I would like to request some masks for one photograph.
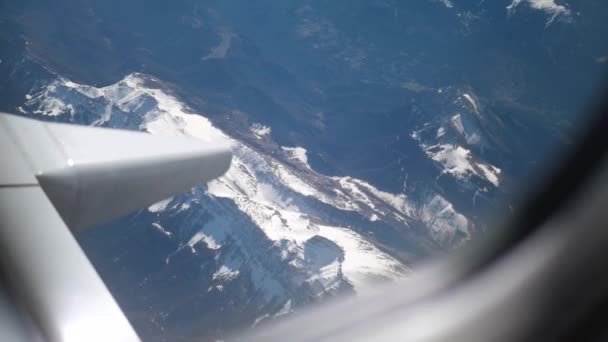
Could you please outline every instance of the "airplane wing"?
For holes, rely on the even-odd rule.
[[[160,137],[143,133],[45,122],[0,113],[0,152],[3,158],[0,177],[0,266],[4,273],[0,278],[0,286],[20,301],[19,306],[26,308],[24,315],[30,317],[32,326],[36,326],[41,338],[52,341],[139,341],[138,337],[114,299],[77,243],[72,233],[154,203],[220,176],[229,168],[231,160],[230,147],[225,144],[206,144],[196,140],[183,137]],[[13,340],[34,340],[30,333],[13,325],[2,331],[13,332]],[[0,316],[11,316],[7,311],[0,310]],[[9,296],[0,296],[0,302]]]

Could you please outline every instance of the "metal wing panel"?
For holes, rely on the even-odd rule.
[[[78,342],[85,341],[140,341],[115,301],[44,193],[38,186],[22,187],[0,188],[0,256],[0,262],[13,292],[23,299],[35,321],[50,341]]]
[[[24,154],[32,166],[32,171],[68,226],[74,230],[82,229],[154,203],[220,176],[229,168],[231,160],[230,146],[224,142],[206,143],[191,138],[156,136],[144,133],[73,125],[41,122],[9,115],[0,117],[20,147],[24,148]]]
[[[0,165],[0,186],[14,186],[28,184],[37,184],[37,180],[31,172],[31,167],[22,157],[20,149],[18,147],[11,139],[8,135],[8,131],[0,124],[0,155],[2,159],[2,163]]]

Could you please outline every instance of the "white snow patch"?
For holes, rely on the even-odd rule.
[[[270,316],[270,314],[265,314],[261,316],[256,318],[254,322],[251,326],[252,328],[256,327],[259,323],[269,318]]]
[[[372,201],[359,187],[356,179],[349,177],[337,177],[333,178],[338,180],[341,187],[356,201],[364,204],[373,210],[377,208]]]
[[[221,244],[215,241],[215,240],[212,236],[208,235],[206,235],[203,231],[199,231],[188,241],[187,245],[191,248],[192,252],[194,252],[194,245],[195,245],[201,241],[205,242],[208,248],[211,249],[216,250],[220,248]]]
[[[394,194],[382,191],[376,188],[370,184],[364,181],[357,179],[353,179],[353,182],[364,188],[375,197],[379,199],[383,202],[387,204],[394,209],[398,213],[406,215],[411,215],[411,211],[412,207],[404,194]],[[377,211],[381,214],[385,214],[382,211]],[[399,216],[396,218],[404,218]]]
[[[331,262],[327,264],[320,266],[315,264],[313,259],[312,265],[314,266],[310,270],[308,278],[304,281],[314,288],[319,288],[323,290],[318,292],[322,294],[322,291],[329,291],[337,289],[341,283],[340,272],[342,264],[339,260],[336,259]],[[330,249],[327,254],[331,253]]]
[[[446,131],[444,127],[440,127],[437,129],[436,138],[438,138],[442,137],[445,133]]]
[[[165,199],[158,202],[148,207],[148,211],[153,213],[157,213],[162,211],[166,209],[166,207],[170,204],[173,199],[173,197],[171,197],[166,199]]]
[[[319,225],[319,235],[331,240],[341,247],[344,252],[344,261],[342,262],[341,269],[344,275],[355,288],[358,293],[374,286],[379,281],[400,278],[406,275],[408,271],[400,262],[383,252],[368,242],[358,234],[349,229],[338,227]]]
[[[546,25],[550,25],[554,20],[560,16],[567,18],[571,16],[571,11],[564,5],[560,5],[555,2],[555,0],[512,0],[511,4],[506,7],[509,14],[513,13],[518,6],[522,3],[526,3],[530,8],[544,12],[551,16]]]
[[[41,106],[37,109],[32,112],[35,114],[50,116],[57,116],[65,113],[69,113],[69,115],[73,116],[75,112],[73,106],[70,104],[66,104],[61,100],[57,98],[48,98],[43,101]]]
[[[291,305],[291,300],[288,300],[283,306],[274,316],[275,317],[279,317],[290,313],[293,312],[292,307],[291,309],[292,303]]]
[[[160,224],[155,222],[156,223],[152,223],[152,226],[157,230],[163,234],[168,237],[171,237],[173,234],[169,231],[168,231],[161,226]]]
[[[275,163],[275,168],[277,175],[282,181],[283,183],[294,191],[301,194],[305,196],[312,196],[321,195],[318,191],[293,174],[289,169],[281,164]]]
[[[305,148],[301,147],[281,147],[282,149],[288,153],[290,159],[294,159],[298,160],[308,168],[311,169],[308,163],[307,151]]]
[[[222,265],[213,275],[213,279],[215,280],[219,279],[225,281],[229,281],[235,279],[239,274],[239,270],[237,269],[232,269],[225,265]]]
[[[479,113],[479,109],[477,103],[473,97],[469,94],[468,93],[464,93],[463,96],[471,105],[476,113]]]
[[[270,134],[271,134],[271,127],[263,125],[259,123],[255,123],[250,126],[250,131],[259,139]]]
[[[35,114],[50,116],[57,116],[63,114],[67,114],[71,116],[75,114],[74,108],[72,104],[66,104],[58,95],[64,82],[68,81],[62,78],[61,78],[44,87],[39,93],[25,95],[26,105],[30,106],[34,104],[37,105],[33,112]]]
[[[481,169],[486,179],[491,182],[494,186],[498,187],[500,182],[499,180],[499,176],[501,173],[501,169],[498,168],[492,165],[478,164],[477,166]]]
[[[455,114],[451,119],[452,124],[457,131],[462,135],[465,135],[465,132],[461,117],[461,115],[459,114]]]
[[[430,155],[432,159],[442,164],[445,168],[445,172],[453,174],[460,178],[464,178],[475,171],[469,161],[470,155],[470,151],[460,146],[446,144],[444,145],[440,145],[429,148],[427,151],[431,151]],[[432,152],[433,147],[437,149],[437,152]]]
[[[102,87],[101,89],[95,87],[84,85],[78,84],[68,80],[63,81],[63,85],[69,88],[75,89],[77,91],[90,98],[97,98],[105,95]],[[109,87],[104,88],[108,90],[111,86]]]
[[[465,128],[461,114],[456,114],[450,119],[452,126],[456,129],[459,134],[463,136],[469,145],[473,145],[479,143],[481,139],[479,133],[475,132],[471,132],[471,129]]]
[[[434,239],[442,245],[446,246],[451,245],[459,245],[464,243],[469,240],[471,236],[470,229],[471,225],[467,219],[461,214],[455,211],[454,207],[440,195],[434,195],[426,201],[418,211],[418,216],[429,228]]]
[[[490,182],[495,186],[499,186],[499,177],[501,170],[495,166],[473,161],[470,150],[457,145],[447,144],[437,144],[439,145],[427,146],[422,145],[424,151],[430,158],[441,164],[444,168],[444,173],[448,173],[453,175],[457,178],[463,180],[467,180],[473,175],[477,176]]]
[[[445,7],[449,8],[453,8],[454,6],[453,1],[451,0],[439,0],[439,2],[441,2]]]
[[[152,89],[143,87],[143,80],[140,79],[127,77],[126,83],[134,89],[138,89],[139,92],[147,94],[153,97],[158,103],[158,111],[155,116],[147,117],[145,122],[142,128],[153,134],[172,136],[177,136],[186,135],[208,143],[226,143],[231,142],[227,136],[220,130],[213,126],[211,122],[206,118],[200,115],[188,113],[183,104],[173,97],[166,94],[162,91],[158,89]]]
[[[181,204],[178,211],[179,212],[185,211],[189,209],[190,207],[190,203],[186,202],[185,202]]]

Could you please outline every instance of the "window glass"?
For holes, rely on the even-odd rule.
[[[195,1],[29,1],[0,3],[0,110],[44,120],[143,131],[154,134],[187,135],[207,143],[230,141],[234,155],[231,168],[223,177],[114,221],[81,233],[76,237],[144,341],[216,340],[237,327],[254,327],[340,294],[355,294],[381,283],[411,276],[417,263],[433,256],[444,257],[492,231],[497,220],[515,209],[524,188],[551,173],[551,162],[567,150],[585,119],[608,64],[607,2],[556,0],[435,0],[403,1],[391,0]]]

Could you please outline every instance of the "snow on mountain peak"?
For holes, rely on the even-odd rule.
[[[467,180],[472,176],[476,176],[489,182],[498,187],[500,184],[500,176],[501,170],[494,166],[479,161],[475,161],[471,155],[471,151],[461,146],[448,144],[437,144],[439,145],[423,146],[426,154],[432,159],[442,165],[444,169],[443,173],[448,173],[453,175],[458,179],[463,180]]]
[[[571,12],[569,8],[564,5],[557,4],[554,0],[512,0],[511,4],[506,7],[509,14],[513,12],[522,3],[526,3],[531,9],[542,11],[546,13],[551,16],[547,23],[549,26],[557,17],[570,18],[571,16]]]
[[[473,108],[475,112],[475,113],[479,114],[479,108],[476,101],[475,100],[470,94],[466,93],[464,93],[463,96],[470,104]]]
[[[501,185],[502,169],[483,160],[479,156],[488,145],[488,135],[483,132],[483,128],[485,120],[476,96],[470,90],[466,92],[456,89],[448,89],[446,97],[451,98],[451,105],[444,115],[438,117],[421,125],[419,129],[413,131],[410,136],[417,141],[420,147],[429,158],[436,162],[443,175],[450,175],[460,182],[471,183],[472,178],[478,178],[490,183],[497,188]]]
[[[255,123],[250,126],[251,133],[252,132],[258,139],[262,139],[262,137],[267,136],[271,133],[271,128],[267,126],[263,125],[259,123]]]
[[[223,177],[212,181],[205,187],[185,195],[162,201],[147,209],[157,216],[169,211],[173,215],[185,215],[197,229],[177,233],[159,224],[152,227],[170,239],[183,239],[179,248],[186,247],[193,253],[202,246],[216,253],[218,267],[213,277],[214,281],[229,282],[246,275],[268,302],[279,299],[282,307],[290,298],[291,288],[305,286],[315,296],[331,293],[345,286],[359,291],[382,279],[395,279],[409,274],[409,268],[379,247],[363,234],[366,224],[393,224],[406,232],[414,222],[427,226],[429,236],[442,246],[456,245],[469,238],[472,224],[441,196],[430,197],[421,203],[412,203],[405,194],[394,194],[382,191],[365,181],[350,177],[328,177],[315,172],[308,163],[306,148],[298,147],[283,147],[286,159],[297,161],[295,166],[271,156],[229,136],[212,124],[210,120],[192,111],[183,103],[160,88],[145,75],[131,74],[115,84],[99,88],[75,83],[62,78],[57,79],[30,95],[27,106],[31,113],[42,115],[68,115],[71,121],[86,122],[95,125],[145,130],[153,134],[189,136],[207,142],[226,141],[231,144],[234,156],[231,167]],[[462,147],[440,147],[440,152],[432,152],[432,158],[446,165],[450,172],[463,175],[473,173],[488,177],[498,172],[494,167],[471,162]],[[252,125],[249,130],[259,138],[270,135],[270,126]],[[271,243],[276,257],[259,251],[260,238]],[[206,203],[207,210],[227,211],[224,215],[199,213],[202,203]],[[248,219],[233,217],[228,210],[237,210]],[[277,262],[286,270],[276,273]],[[292,272],[284,277],[283,272]]]
[[[303,164],[305,166],[310,169],[311,168],[308,163],[307,151],[305,148],[301,147],[282,147],[283,150],[287,153],[289,157],[287,158],[297,160]]]

